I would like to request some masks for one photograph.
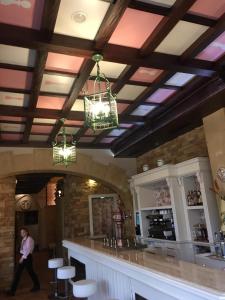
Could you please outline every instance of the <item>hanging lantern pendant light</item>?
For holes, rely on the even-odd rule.
[[[53,143],[53,164],[55,165],[59,164],[60,165],[65,165],[66,167],[70,164],[76,162],[76,151],[75,140],[74,142],[72,134],[71,136],[71,141],[68,141],[68,138],[65,131],[64,123],[64,119],[59,120],[63,123],[62,129],[57,135],[54,142]]]
[[[103,73],[100,72],[99,62],[103,59],[103,56],[99,54],[95,54],[92,58],[97,64],[97,75],[94,80],[93,93],[84,96],[85,121],[85,125],[91,128],[95,131],[96,130],[100,130],[113,128],[118,127],[118,117],[116,100],[116,96],[112,94],[111,90],[110,83]]]

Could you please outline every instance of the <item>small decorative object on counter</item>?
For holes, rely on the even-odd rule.
[[[159,167],[164,165],[164,160],[162,159],[158,159],[157,162],[157,166]]]
[[[148,164],[144,164],[143,167],[142,167],[144,172],[149,170],[149,165]]]
[[[203,223],[198,223],[194,225],[193,226],[194,230],[193,235],[195,241],[208,242],[208,235],[206,225]]]
[[[201,195],[201,191],[197,190],[193,190],[195,191],[188,191],[187,198],[187,202],[188,206],[192,206],[201,205],[203,204],[202,201]]]
[[[225,167],[221,167],[217,170],[216,174],[217,176],[220,180],[220,181],[225,182]]]

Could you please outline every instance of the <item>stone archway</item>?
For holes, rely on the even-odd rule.
[[[120,196],[126,209],[128,210],[132,210],[132,204],[128,180],[126,172],[122,169],[112,164],[106,166],[94,160],[89,155],[79,154],[77,161],[77,163],[68,167],[62,166],[54,166],[52,163],[52,153],[51,149],[32,149],[26,152],[28,153],[16,154],[12,151],[2,152],[0,156],[0,238],[0,263],[1,267],[0,274],[0,289],[7,287],[11,279],[14,266],[14,224],[15,220],[14,216],[15,212],[15,187],[16,183],[15,179],[15,175],[38,172],[61,173],[87,176],[100,181],[113,188]]]

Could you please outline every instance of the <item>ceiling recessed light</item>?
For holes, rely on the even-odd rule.
[[[82,23],[86,21],[87,16],[85,12],[81,11],[77,11],[73,13],[72,13],[71,17],[73,21],[75,21],[77,23]]]

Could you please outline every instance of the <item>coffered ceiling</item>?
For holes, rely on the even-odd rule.
[[[50,147],[61,127],[60,118],[66,118],[66,133],[74,135],[79,148],[110,148],[116,156],[125,157],[137,156],[184,132],[202,124],[202,117],[224,106],[225,98],[225,84],[220,76],[225,60],[225,0],[117,0],[112,1],[94,0],[26,0],[20,1],[0,0],[0,146],[33,147]],[[96,67],[91,58],[95,52],[103,53],[104,59],[99,66],[110,81],[113,92],[117,94],[117,104],[119,115],[119,128],[94,132],[84,126],[84,107],[82,90],[85,85],[90,92],[93,88],[93,82],[89,77],[96,74]]]

